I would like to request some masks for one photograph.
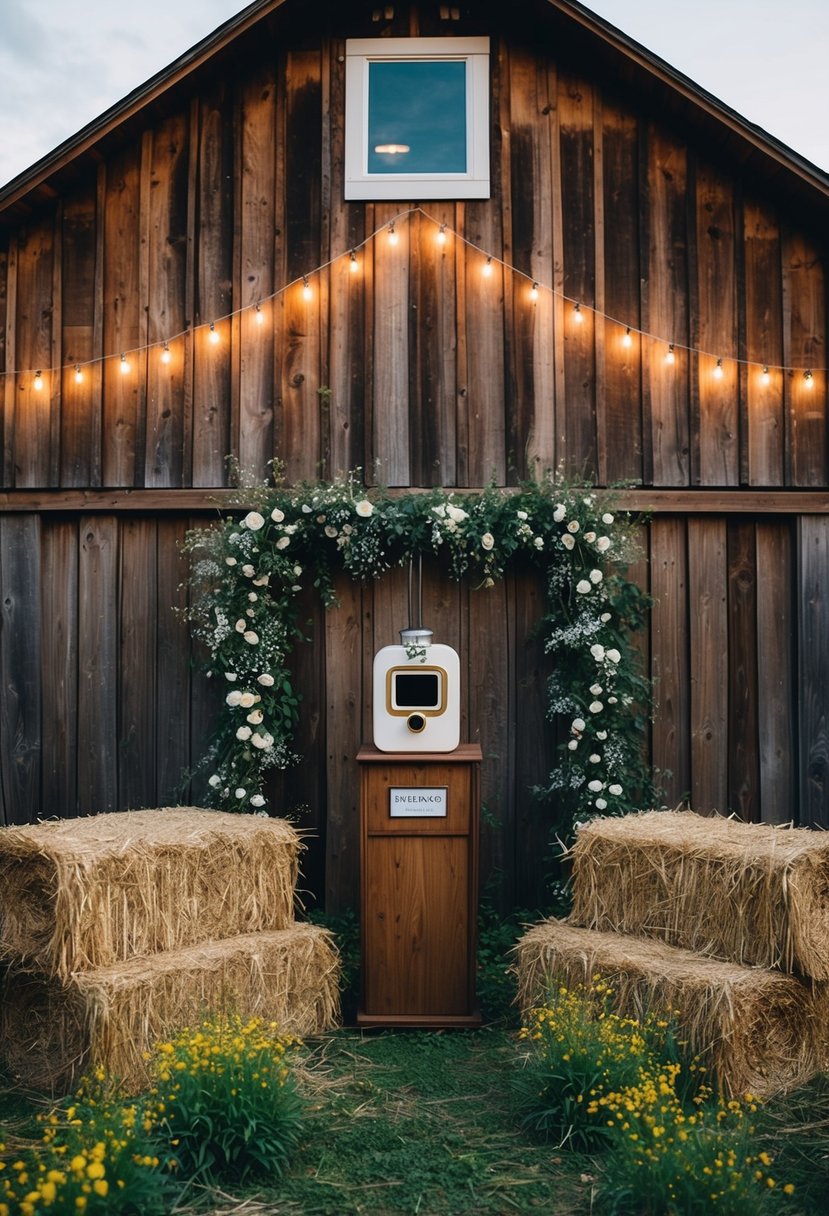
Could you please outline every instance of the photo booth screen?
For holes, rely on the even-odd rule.
[[[440,708],[442,701],[439,672],[402,671],[394,672],[393,687],[393,709],[409,709],[436,710]]]

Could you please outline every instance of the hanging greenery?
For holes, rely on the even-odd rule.
[[[552,666],[547,688],[547,714],[562,729],[544,794],[556,797],[559,824],[601,813],[622,813],[641,806],[652,790],[643,747],[650,692],[630,637],[643,623],[648,598],[624,573],[636,550],[631,519],[613,513],[600,493],[547,479],[512,492],[492,487],[477,493],[366,491],[357,471],[333,482],[290,487],[281,484],[244,491],[248,512],[189,534],[186,544],[192,559],[190,622],[205,650],[207,675],[221,682],[224,709],[203,765],[207,767],[210,804],[226,809],[268,814],[264,783],[269,768],[286,768],[298,760],[291,743],[301,704],[287,662],[298,637],[297,596],[310,581],[327,607],[335,603],[334,578],[341,570],[360,580],[374,580],[417,555],[436,555],[452,579],[470,578],[478,594],[486,594],[512,562],[529,563],[545,573],[546,610],[538,628]]]

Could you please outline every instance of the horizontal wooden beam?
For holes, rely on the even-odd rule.
[[[240,503],[238,490],[218,488],[192,489],[29,489],[0,491],[0,513],[149,513],[156,512],[192,514],[247,510],[250,504]],[[707,514],[784,515],[829,514],[829,489],[774,489],[682,488],[660,489],[637,488],[605,491],[619,509],[652,514]],[[390,491],[393,497],[427,490],[402,488]],[[461,495],[478,492],[472,488],[457,487],[447,491]]]

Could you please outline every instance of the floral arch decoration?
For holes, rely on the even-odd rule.
[[[653,791],[643,747],[650,688],[631,636],[643,624],[648,598],[625,574],[637,551],[633,519],[611,510],[608,496],[547,478],[516,491],[493,487],[474,493],[432,491],[396,494],[364,489],[358,471],[332,482],[290,487],[280,483],[243,491],[247,513],[189,533],[185,547],[191,555],[191,604],[186,613],[203,648],[207,674],[222,684],[223,713],[200,769],[207,769],[208,803],[223,809],[268,814],[264,782],[269,768],[286,768],[298,760],[291,745],[300,704],[287,663],[297,637],[297,595],[308,581],[318,588],[326,607],[336,602],[333,579],[339,571],[370,581],[417,555],[436,555],[452,578],[470,577],[484,595],[511,563],[524,562],[544,571],[547,603],[539,627],[552,669],[547,685],[547,716],[561,726],[547,784],[537,792],[557,799],[559,830],[597,813],[622,813],[642,805]]]

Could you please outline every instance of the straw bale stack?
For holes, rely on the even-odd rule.
[[[260,930],[278,930],[292,925],[300,839],[286,821],[186,807],[100,814],[89,818],[47,822],[0,830],[0,955],[66,982],[78,971],[99,968],[166,950]]]
[[[286,929],[253,933],[155,954],[76,974],[67,982],[9,967],[0,991],[0,1033],[10,1074],[26,1086],[55,1093],[68,1091],[85,1071],[100,1065],[134,1092],[148,1081],[145,1051],[206,1015],[225,1011],[277,1021],[281,1029],[303,1036],[317,1034],[337,1023],[339,960],[330,933],[319,927],[299,922]]]
[[[596,819],[580,827],[572,852],[574,902],[570,920],[583,927],[653,937],[706,955],[745,964],[778,968],[820,980],[829,979],[829,834],[806,829],[746,823],[717,816],[705,818],[690,811],[650,811],[619,818]]]
[[[679,1011],[678,1022],[691,1047],[715,1074],[723,1092],[737,1097],[749,1092],[760,1097],[794,1088],[816,1073],[822,1065],[822,1016],[827,1005],[806,984],[782,972],[727,963],[657,941],[588,929],[551,919],[531,927],[516,947],[520,1006],[525,1010],[543,1003],[551,988],[583,984],[599,973],[612,984],[618,1010],[640,1018],[647,1010]]]

